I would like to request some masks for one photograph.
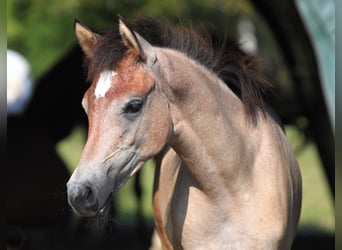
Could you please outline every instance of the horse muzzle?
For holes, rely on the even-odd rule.
[[[87,217],[91,217],[96,215],[100,209],[100,204],[95,187],[88,183],[80,184],[76,184],[70,182],[70,180],[67,184],[68,203],[71,206],[75,213],[81,216]]]
[[[83,163],[77,167],[67,183],[67,188],[68,202],[76,214],[86,217],[91,217],[95,216],[99,213],[101,213],[108,204],[112,194],[117,192],[123,184],[127,182],[131,175],[141,167],[144,163],[137,160],[135,152],[127,151],[117,155],[115,158],[111,157],[99,164],[89,163]]]

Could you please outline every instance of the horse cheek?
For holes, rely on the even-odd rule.
[[[167,142],[170,132],[170,127],[171,121],[168,108],[168,105],[165,99],[160,97],[153,103],[156,105],[152,105],[153,113],[154,115],[150,117],[149,124],[149,128],[148,130],[150,134],[149,147],[151,150],[149,153],[151,158],[152,157],[159,153],[163,149]]]

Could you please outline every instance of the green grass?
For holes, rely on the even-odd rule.
[[[335,231],[335,221],[333,201],[328,185],[322,165],[318,156],[317,149],[313,143],[308,143],[302,150],[297,150],[304,138],[294,126],[287,126],[286,129],[287,136],[292,146],[295,150],[300,167],[302,175],[303,190],[302,211],[300,222],[300,227],[305,228],[314,228],[314,230],[325,231],[330,233]]]
[[[335,222],[334,209],[331,195],[329,191],[321,163],[318,157],[315,145],[311,143],[307,144],[301,151],[296,150],[300,145],[304,138],[295,127],[289,126],[286,129],[287,136],[297,155],[297,158],[301,169],[303,182],[303,195],[302,212],[300,222],[300,229],[309,229],[331,233],[335,231]],[[133,190],[134,178],[125,184],[115,197],[118,211],[118,216],[116,220],[119,224],[134,223],[136,219],[136,213],[138,206]],[[68,138],[64,140],[57,145],[57,150],[64,160],[70,171],[73,171],[77,164],[80,156],[85,139],[86,133],[82,128],[76,127]],[[150,161],[142,168],[141,177],[143,192],[142,203],[143,213],[146,220],[152,221],[152,192],[154,169],[153,163]]]

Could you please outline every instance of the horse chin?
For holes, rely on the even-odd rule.
[[[110,193],[110,194],[107,199],[103,206],[100,208],[96,214],[96,216],[101,215],[107,214],[109,212],[111,205],[113,194],[114,193]]]
[[[111,219],[111,210],[112,194],[110,194],[107,200],[100,210],[99,208],[99,210],[96,213],[89,221],[89,226],[93,229],[97,231],[101,231],[106,229],[109,225],[109,223]]]

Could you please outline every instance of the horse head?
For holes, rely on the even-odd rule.
[[[105,208],[111,197],[112,193],[117,191],[127,180],[143,166],[146,161],[156,155],[166,145],[171,129],[171,120],[167,99],[162,93],[153,72],[157,71],[158,65],[157,55],[153,46],[137,33],[133,31],[119,17],[119,27],[117,36],[120,41],[112,41],[100,34],[92,31],[78,21],[75,22],[75,32],[81,47],[91,66],[93,61],[93,69],[95,73],[91,80],[91,85],[83,96],[82,105],[88,117],[89,124],[87,141],[83,151],[78,165],[67,184],[68,194],[68,200],[74,211],[81,216],[94,216]],[[120,55],[115,63],[101,68],[97,62],[105,60],[104,58],[112,53],[110,49],[119,51]],[[103,52],[106,42],[109,49]],[[114,44],[119,44],[121,48],[117,48]]]

